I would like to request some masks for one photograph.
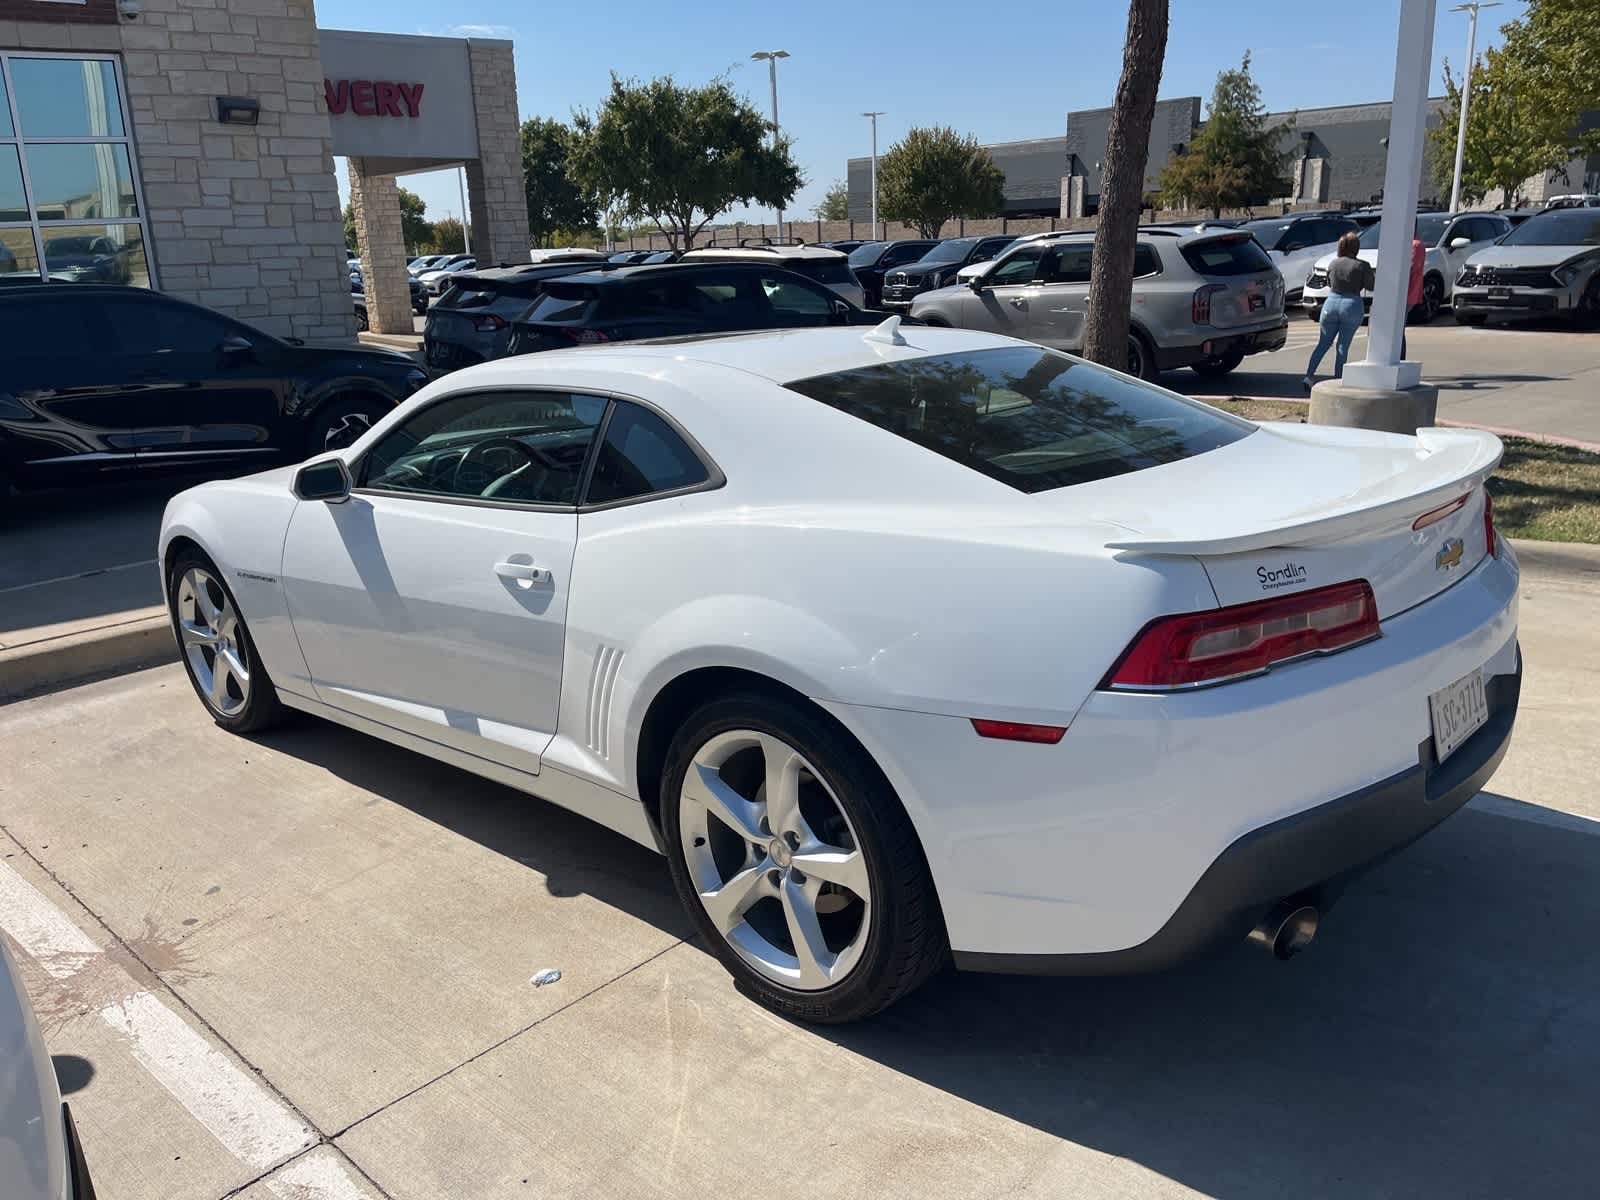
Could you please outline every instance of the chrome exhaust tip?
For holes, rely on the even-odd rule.
[[[1316,936],[1319,923],[1319,912],[1312,906],[1285,901],[1272,910],[1248,935],[1249,942],[1269,951],[1280,961],[1289,959],[1309,946]]]

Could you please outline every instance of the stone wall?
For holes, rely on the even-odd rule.
[[[364,296],[370,330],[377,333],[412,334],[414,329],[397,181],[393,175],[368,171],[366,159],[351,157],[348,161],[352,213],[363,267]]]
[[[471,250],[479,264],[528,262],[528,222],[522,165],[512,42],[473,38],[468,43],[480,157],[467,165],[468,200],[471,216]]]

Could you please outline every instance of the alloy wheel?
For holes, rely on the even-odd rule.
[[[239,619],[225,590],[209,572],[195,565],[183,574],[177,592],[178,628],[183,651],[206,702],[221,716],[234,716],[244,709],[250,698],[250,666]]]
[[[329,424],[324,440],[323,451],[345,448],[355,443],[370,429],[373,423],[372,418],[365,412],[356,411],[342,414]]]
[[[1146,378],[1145,350],[1141,339],[1135,335],[1130,335],[1128,343],[1128,359],[1127,374],[1139,379]]]
[[[678,800],[680,834],[685,863],[702,907],[730,947],[750,967],[772,981],[797,990],[818,991],[839,984],[861,960],[871,924],[873,898],[865,859],[853,826],[830,786],[802,755],[779,736],[741,728],[716,735],[701,745],[689,764]]]

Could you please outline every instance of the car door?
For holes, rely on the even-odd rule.
[[[264,335],[200,307],[141,292],[102,296],[102,302],[112,334],[110,351],[129,396],[143,414],[138,450],[141,466],[180,466],[279,454],[284,449],[282,403],[286,381],[272,364],[277,343]]]
[[[1043,253],[1037,275],[1038,288],[1028,303],[1025,336],[1041,344],[1065,351],[1077,351],[1082,344],[1088,305],[1093,245],[1092,240],[1054,245]]]
[[[962,302],[963,326],[1024,338],[1030,336],[1031,307],[1042,291],[1035,279],[1044,249],[1041,245],[1033,244],[1023,247],[1001,259],[982,279],[980,288]]]
[[[605,398],[536,389],[497,389],[444,396],[392,428],[352,465],[353,493],[343,503],[302,502],[292,516],[284,547],[282,578],[297,637],[318,698],[340,710],[478,757],[535,774],[556,727],[580,484],[608,404]]]

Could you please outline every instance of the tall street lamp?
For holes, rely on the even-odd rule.
[[[1452,190],[1449,211],[1454,212],[1459,210],[1464,152],[1471,81],[1475,52],[1475,43],[1477,20],[1480,9],[1500,6],[1499,2],[1480,2],[1464,3],[1451,8],[1450,12],[1469,12],[1469,32],[1466,57],[1461,92],[1458,132],[1454,163]]]
[[[877,143],[877,118],[886,114],[882,111],[871,111],[861,114],[870,119],[872,132],[871,151],[871,205],[872,235],[874,239],[878,236],[878,206],[877,183],[878,156]]]
[[[766,60],[769,64],[773,134],[773,145],[775,151],[778,147],[780,138],[778,109],[776,68],[778,59],[790,57],[788,51],[780,50],[755,52],[750,56],[754,60]],[[783,208],[779,205],[776,211],[778,238],[782,239],[784,232],[784,219]]]

